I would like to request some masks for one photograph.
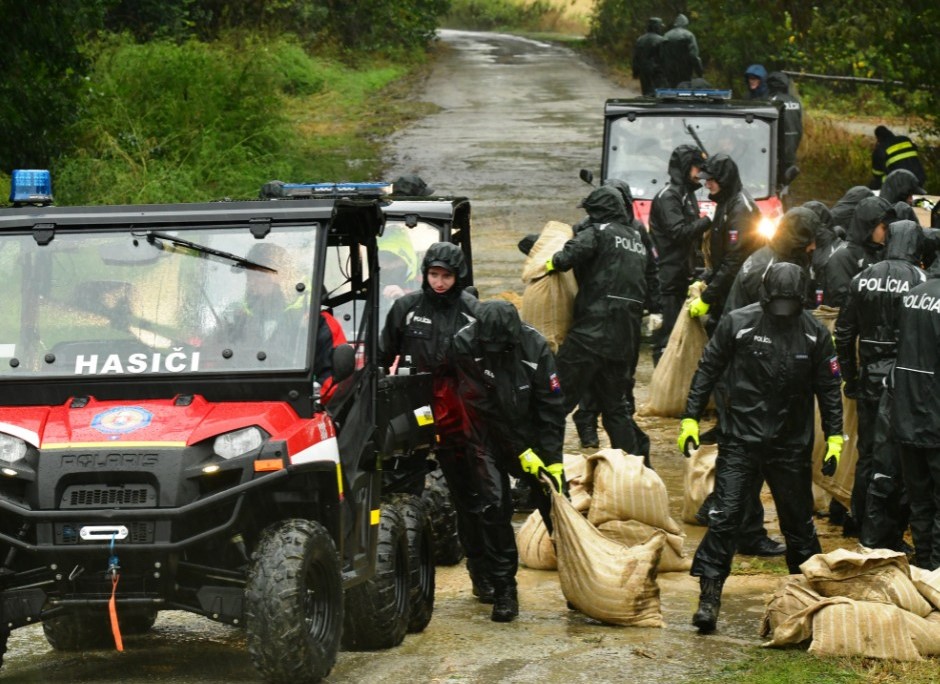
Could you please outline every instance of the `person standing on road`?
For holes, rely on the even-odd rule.
[[[703,77],[703,68],[695,35],[687,28],[690,20],[683,14],[679,14],[675,20],[673,26],[664,36],[664,40],[661,46],[662,62],[666,80],[670,88],[675,88],[684,82],[690,82],[694,76]]]
[[[870,189],[877,190],[881,188],[886,175],[897,169],[906,169],[912,172],[915,176],[919,185],[923,187],[926,183],[926,173],[920,160],[917,146],[909,137],[893,133],[890,129],[883,125],[879,125],[875,129],[876,144],[872,153],[872,177],[869,183]]]
[[[658,17],[651,17],[648,22],[646,32],[638,38],[634,48],[632,64],[632,71],[633,77],[639,80],[641,85],[641,91],[644,96],[654,96],[656,88],[663,88],[667,87],[662,64],[661,45],[664,40],[663,36],[665,29],[662,19]]]
[[[581,230],[545,263],[547,272],[574,270],[579,289],[575,299],[572,325],[556,356],[559,379],[564,390],[566,416],[589,390],[601,412],[602,422],[613,447],[633,454],[637,454],[637,439],[627,407],[625,380],[630,376],[640,340],[640,327],[647,295],[646,274],[648,254],[640,235],[630,224],[621,193],[615,188],[606,185],[593,190],[581,203],[592,223]]]
[[[745,81],[749,100],[758,99],[767,99],[769,92],[767,82],[767,69],[761,64],[752,64],[745,70]]]
[[[679,449],[685,453],[699,443],[698,422],[719,379],[724,377],[728,388],[728,401],[718,406],[724,438],[719,440],[715,487],[720,506],[710,510],[708,529],[695,554],[690,574],[700,578],[700,600],[692,622],[702,633],[712,632],[716,627],[723,584],[730,572],[735,546],[745,509],[748,492],[757,478],[767,480],[776,505],[780,526],[786,540],[786,560],[790,573],[798,573],[800,564],[821,550],[813,523],[812,462],[814,395],[818,402],[828,446],[822,472],[831,476],[836,470],[843,445],[839,366],[828,330],[802,307],[808,284],[805,270],[792,263],[775,263],[768,269],[763,281],[760,302],[733,311],[723,317],[703,353],[691,385],[679,435]]]
[[[901,465],[910,503],[910,524],[915,552],[913,565],[932,571],[940,567],[940,371],[940,277],[931,277],[928,281],[910,290],[903,298],[899,315],[898,350],[894,374],[894,402],[891,425],[896,440],[899,444]]]
[[[566,416],[562,389],[556,371],[554,358],[544,337],[535,329],[522,323],[514,305],[506,300],[493,300],[478,303],[475,319],[457,332],[454,342],[458,363],[461,397],[467,409],[470,448],[465,472],[475,474],[463,482],[462,488],[470,491],[475,524],[472,533],[478,535],[483,549],[482,570],[494,587],[494,602],[491,619],[498,622],[512,621],[519,613],[516,579],[518,555],[512,523],[513,508],[509,476],[529,480],[540,512],[548,530],[552,531],[550,492],[540,478],[546,474],[559,492],[565,491],[562,452]]]
[[[696,248],[711,225],[711,218],[701,215],[695,192],[700,186],[699,173],[705,162],[705,155],[697,146],[680,144],[671,154],[668,166],[669,182],[652,200],[649,217],[650,233],[658,255],[658,269],[663,320],[662,325],[654,338],[652,354],[654,366],[663,354],[694,277]]]
[[[759,246],[759,236],[756,228],[761,214],[758,206],[742,184],[737,166],[729,156],[719,153],[709,159],[699,175],[704,179],[712,200],[717,203],[711,228],[710,245],[711,269],[705,272],[704,281],[707,286],[700,296],[690,303],[689,313],[691,317],[708,316],[705,326],[710,335],[721,316],[725,301],[737,274],[744,262]]]
[[[871,196],[864,199],[859,202],[852,216],[848,229],[845,248],[834,252],[828,263],[826,273],[826,287],[823,304],[838,308],[844,304],[852,279],[866,267],[880,260],[884,246],[887,222],[892,210],[892,205],[883,198]]]
[[[773,102],[781,102],[783,106],[782,122],[783,134],[783,143],[778,159],[778,185],[783,185],[787,170],[797,166],[797,154],[803,133],[803,114],[801,100],[790,92],[790,81],[787,75],[782,72],[774,71],[767,76],[766,82],[769,93],[769,99]]]
[[[881,399],[885,392],[885,385],[896,358],[898,338],[898,316],[903,296],[913,288],[926,281],[926,275],[918,266],[923,244],[923,230],[912,221],[899,221],[889,224],[884,260],[867,267],[852,280],[845,302],[839,312],[834,333],[835,343],[843,375],[845,396],[856,400],[858,413],[857,440],[858,457],[851,497],[851,515],[859,527],[861,543],[868,546],[885,539],[900,540],[904,530],[874,530],[868,504],[870,488],[875,488],[876,498],[884,502],[888,496],[876,496],[894,481],[888,476],[873,480],[875,429]],[[884,520],[883,512],[879,511],[878,519]]]

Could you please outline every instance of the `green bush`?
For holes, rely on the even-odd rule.
[[[545,17],[558,13],[550,0],[535,0],[530,3],[524,3],[517,0],[451,0],[450,9],[443,21],[443,25],[478,30],[507,30],[511,29],[536,30],[543,28]]]

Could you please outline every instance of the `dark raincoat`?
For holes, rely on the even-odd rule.
[[[782,175],[789,167],[797,164],[797,153],[803,134],[803,114],[801,100],[790,93],[790,82],[787,75],[778,71],[770,73],[767,77],[767,85],[769,92],[769,100],[782,103],[783,109],[782,117],[783,139],[782,147],[778,156],[778,183],[782,183]]]
[[[662,58],[663,68],[669,87],[674,88],[683,82],[690,81],[694,76],[703,77],[703,68],[696,39],[693,33],[686,28],[690,22],[685,15],[679,14],[674,22],[673,26],[664,36],[664,41],[660,47]]]
[[[831,212],[825,204],[814,199],[803,204],[802,206],[813,211],[819,219],[817,226],[816,247],[812,255],[812,261],[813,279],[815,288],[814,307],[822,304],[824,300],[824,295],[827,285],[827,269],[829,260],[836,251],[845,247],[845,241],[837,235],[833,228]]]
[[[841,307],[844,303],[853,277],[870,265],[880,260],[883,249],[882,245],[872,242],[871,238],[875,228],[885,220],[892,208],[885,199],[878,197],[868,197],[859,202],[848,229],[845,248],[837,251],[831,257],[826,268],[826,289],[824,295],[824,304],[835,307]]]

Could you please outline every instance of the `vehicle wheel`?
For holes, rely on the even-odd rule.
[[[408,624],[408,632],[415,633],[423,631],[429,623],[433,614],[435,587],[435,566],[433,533],[427,509],[422,499],[414,495],[398,494],[391,497],[390,502],[398,507],[404,519],[408,541],[410,584],[410,602],[411,614]]]
[[[65,651],[71,651],[90,650],[98,648],[104,648],[113,643],[113,639],[108,616],[104,611],[79,610],[43,620],[42,624],[45,637],[50,645],[56,650]]]
[[[426,503],[431,520],[435,546],[435,562],[439,565],[451,566],[458,563],[464,558],[464,551],[459,539],[457,527],[457,513],[448,487],[441,470],[437,469],[427,475],[425,487],[422,497]]]
[[[2,667],[4,656],[7,650],[7,644],[10,630],[5,627],[0,630],[0,667]]]
[[[319,681],[330,672],[336,660],[343,624],[343,602],[341,564],[332,537],[320,523],[302,519],[292,519],[273,524],[265,530],[252,554],[245,592],[245,617],[248,651],[254,665],[268,682],[297,684]]]
[[[401,643],[407,631],[410,615],[410,580],[408,562],[409,551],[406,528],[399,507],[383,503],[379,525],[375,574],[370,579],[347,590],[345,596],[346,608],[343,638],[343,646],[350,650],[373,650],[393,647]]]
[[[140,635],[148,633],[153,627],[156,621],[158,613],[157,609],[147,608],[122,611],[118,611],[119,623],[122,634],[129,635]]]

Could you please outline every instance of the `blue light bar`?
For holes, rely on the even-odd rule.
[[[10,202],[17,204],[29,203],[38,204],[49,204],[53,202],[51,179],[51,173],[47,170],[34,170],[16,169],[12,171],[11,182]]]
[[[664,89],[660,88],[655,90],[655,98],[664,99],[693,98],[730,100],[733,92],[729,89],[725,90],[715,89],[689,88],[684,88]]]
[[[392,184],[387,182],[299,183],[286,183],[279,181],[272,181],[263,185],[260,193],[262,198],[284,199],[333,198],[348,196],[370,197],[385,196],[392,194]]]

